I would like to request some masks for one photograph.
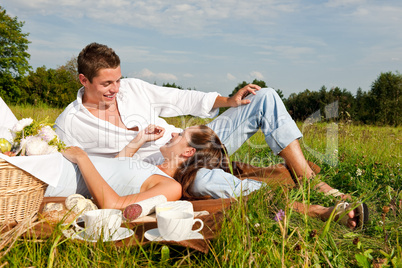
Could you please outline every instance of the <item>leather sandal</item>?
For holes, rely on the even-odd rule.
[[[357,219],[357,224],[354,230],[358,230],[362,229],[365,223],[368,222],[369,217],[369,213],[367,205],[364,203],[356,203],[350,204],[347,202],[339,202],[335,207],[335,221],[345,226],[349,227],[348,224],[349,218],[347,214],[350,210],[352,208],[354,208],[355,214],[355,219]]]

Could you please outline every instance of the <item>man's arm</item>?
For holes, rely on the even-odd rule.
[[[219,96],[217,97],[213,106],[213,110],[214,108],[227,107],[236,107],[242,105],[249,104],[250,100],[244,98],[251,93],[251,94],[255,95],[257,91],[261,89],[261,87],[257,85],[251,84],[249,84],[241,89],[234,95],[231,97],[225,97]]]

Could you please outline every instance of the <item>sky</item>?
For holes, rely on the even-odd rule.
[[[250,0],[246,1],[230,0],[164,0],[3,0],[0,4],[9,15],[25,22],[22,31],[28,34],[30,59],[29,63],[34,69],[38,67],[57,68],[78,54],[88,43],[97,42],[112,47],[121,58],[122,76],[139,78],[160,85],[164,83],[174,83],[185,88],[190,88],[207,92],[214,91],[226,96],[243,80],[249,83],[256,79],[265,81],[268,86],[282,91],[285,97],[305,90],[318,91],[323,85],[329,89],[337,86],[355,94],[359,87],[368,92],[372,84],[382,72],[402,72],[402,0],[334,0],[322,1]]]

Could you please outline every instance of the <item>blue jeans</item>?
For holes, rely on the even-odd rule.
[[[287,111],[281,99],[274,89],[270,88],[263,88],[254,95],[250,94],[247,98],[251,100],[249,104],[229,109],[208,124],[209,127],[215,131],[227,149],[229,154],[233,154],[237,149],[261,128],[267,143],[274,153],[278,154],[293,141],[302,137],[302,135],[296,124]]]

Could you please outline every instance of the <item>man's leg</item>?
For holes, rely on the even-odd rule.
[[[275,154],[278,154],[293,141],[302,137],[301,133],[293,119],[289,115],[282,101],[276,92],[271,88],[264,88],[258,91],[256,95],[250,95],[247,97],[251,100],[250,104],[245,105],[229,109],[207,125],[214,130],[227,148],[229,154],[233,154],[240,146],[260,129],[264,133],[266,142]]]
[[[297,139],[293,141],[280,152],[279,155],[284,159],[286,164],[290,171],[293,171],[296,176],[298,179],[303,178],[309,178],[315,175],[313,171],[308,164],[308,163],[303,154],[300,147],[299,141]]]
[[[325,207],[318,205],[308,205],[301,203],[297,202],[293,202],[293,209],[298,212],[303,214],[307,214],[308,216],[313,217],[319,218],[324,221],[328,220],[331,215],[332,211],[336,208],[334,207]],[[343,217],[348,217],[348,220],[346,222],[347,227],[353,229],[357,226],[358,222],[358,218],[356,217],[357,215],[355,210],[351,210]]]
[[[215,131],[227,148],[229,154],[233,154],[240,146],[260,129],[261,129],[265,137],[267,143],[275,154],[279,154],[284,160],[289,169],[294,171],[297,177],[312,176],[314,173],[309,166],[301,150],[298,140],[302,135],[296,124],[287,111],[282,101],[276,92],[270,88],[263,88],[254,95],[246,97],[251,99],[251,104],[229,109],[207,125]]]
[[[249,95],[247,98],[251,99],[251,104],[229,109],[207,125],[214,130],[227,148],[229,154],[233,154],[238,148],[260,129],[264,134],[266,142],[272,150],[274,154],[279,154],[284,160],[287,166],[297,179],[296,183],[305,178],[312,178],[315,174],[308,164],[303,154],[298,140],[302,135],[296,124],[287,111],[279,95],[271,88],[263,88],[254,95]],[[327,192],[333,188],[322,182],[317,185],[316,189],[322,192]]]

